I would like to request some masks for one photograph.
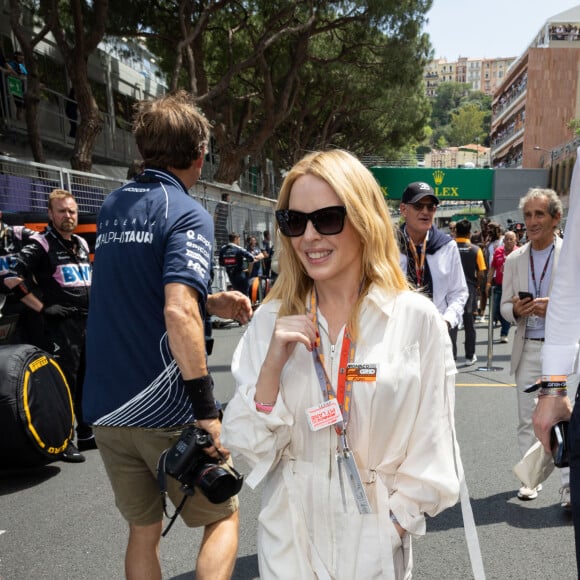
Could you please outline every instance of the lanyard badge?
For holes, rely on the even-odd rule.
[[[343,469],[345,473],[358,509],[360,514],[368,514],[372,513],[372,509],[362,482],[356,463],[354,456],[348,446],[345,432],[339,438],[339,442],[337,454],[337,460],[339,473],[339,477],[343,506],[346,512],[346,499],[344,487]]]
[[[356,344],[352,343],[347,329],[345,329],[343,339],[340,360],[339,376],[336,394],[323,365],[318,342],[312,353],[317,376],[325,401],[320,405],[307,409],[307,415],[310,426],[314,431],[333,425],[338,436],[338,443],[336,455],[341,493],[344,510],[346,511],[346,495],[344,481],[345,474],[360,514],[371,514],[372,510],[362,482],[358,468],[353,454],[349,448],[346,436],[346,430],[350,414],[350,408],[353,380],[376,380],[376,365],[357,365],[353,364]],[[312,312],[316,326],[316,299],[314,291],[312,297]]]

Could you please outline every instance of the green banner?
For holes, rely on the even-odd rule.
[[[433,189],[439,200],[493,200],[493,169],[487,169],[463,168],[459,169],[437,168],[410,168],[388,167],[371,167],[370,170],[378,182],[386,198],[395,200],[401,199],[403,191],[410,182],[420,181],[428,183]]]
[[[7,76],[7,80],[8,88],[9,93],[16,97],[23,98],[24,93],[23,92],[23,83],[21,79],[16,78],[12,76]]]

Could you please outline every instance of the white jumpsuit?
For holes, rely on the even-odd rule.
[[[257,413],[254,402],[255,385],[272,336],[279,304],[273,301],[260,307],[236,350],[231,367],[238,387],[225,412],[222,435],[224,443],[234,454],[243,455],[253,468],[246,481],[252,488],[265,479],[258,533],[260,575],[263,580],[328,579],[338,580],[410,578],[410,535],[425,534],[425,513],[433,516],[457,502],[459,486],[454,460],[454,378],[456,371],[446,324],[431,302],[414,291],[390,296],[374,285],[363,302],[360,319],[360,335],[356,345],[355,363],[375,364],[378,370],[376,382],[354,382],[347,434],[374,513],[360,516],[349,487],[345,481],[346,513],[343,505],[336,460],[337,434],[332,426],[313,433],[309,427],[306,410],[324,401],[311,354],[299,343],[282,372],[279,396],[271,414]],[[332,359],[325,331],[326,320],[318,313],[326,371],[336,389],[338,357]],[[390,515],[391,511],[408,532],[402,544]],[[342,333],[334,351],[340,353]]]

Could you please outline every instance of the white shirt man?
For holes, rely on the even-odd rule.
[[[464,307],[468,297],[468,290],[457,245],[452,237],[442,232],[434,226],[434,217],[439,201],[430,185],[423,182],[414,182],[409,184],[403,193],[400,210],[406,221],[399,233],[400,255],[400,264],[410,282],[429,296],[443,317],[450,329],[457,327],[463,316]]]

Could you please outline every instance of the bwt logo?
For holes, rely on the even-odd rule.
[[[3,256],[1,257],[0,258],[0,273],[4,274],[8,272],[16,263],[15,257],[11,256]]]
[[[90,265],[85,265],[75,266],[69,265],[71,266],[63,266],[60,268],[62,275],[63,282],[67,285],[74,285],[80,283],[90,283],[91,277],[91,269]]]

